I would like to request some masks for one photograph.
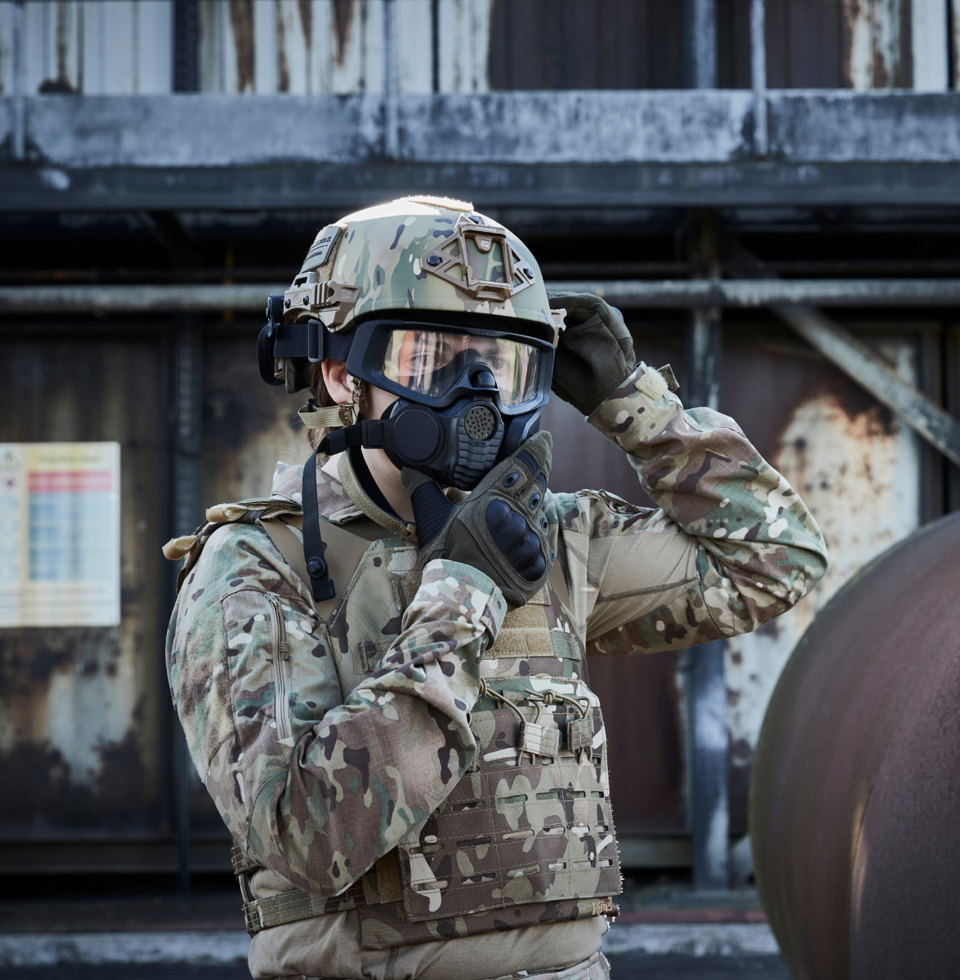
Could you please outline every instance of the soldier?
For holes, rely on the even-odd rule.
[[[412,197],[357,212],[320,231],[290,289],[271,300],[259,348],[264,378],[313,395],[300,413],[318,449],[303,468],[279,464],[270,498],[211,508],[198,534],[169,543],[167,556],[186,559],[168,636],[167,675],[193,759],[233,838],[255,977],[364,978],[596,978],[609,976],[600,948],[621,886],[600,707],[586,680],[587,655],[676,649],[753,629],[792,606],[824,574],[826,559],[821,533],[796,492],[762,459],[733,420],[706,409],[683,411],[668,374],[635,362],[632,340],[618,312],[594,295],[549,296],[533,256],[512,233],[465,202]],[[538,419],[552,388],[625,452],[658,508],[640,508],[602,491],[554,494],[547,489],[552,443]]]

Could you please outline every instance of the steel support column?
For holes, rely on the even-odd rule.
[[[715,89],[717,82],[717,23],[716,0],[685,0],[683,32],[684,81],[688,87],[696,89]]]
[[[751,0],[750,19],[751,65],[751,78],[754,106],[754,149],[757,157],[766,157],[769,149],[768,105],[767,98],[765,29],[765,0]]]
[[[173,351],[173,432],[172,461],[173,481],[172,522],[175,533],[184,533],[198,523],[202,502],[200,461],[202,441],[202,344],[200,326],[197,316],[185,315],[178,322]],[[182,895],[190,891],[190,863],[189,859],[191,828],[189,802],[191,777],[193,770],[184,734],[179,724],[174,724],[174,741],[175,830],[177,843],[178,887]]]
[[[692,648],[686,656],[688,733],[689,803],[692,843],[693,885],[698,890],[726,889],[729,882],[728,738],[727,732],[724,641],[720,640]],[[686,406],[719,407],[722,330],[721,310],[717,304],[692,308],[686,336],[686,385],[682,394]],[[719,277],[718,242],[715,212],[705,212],[696,216],[692,231],[691,252],[692,265],[707,283]]]

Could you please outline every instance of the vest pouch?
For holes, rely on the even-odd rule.
[[[402,902],[360,909],[361,939],[366,948],[379,948],[612,912],[610,897],[621,891],[620,870],[609,796],[602,720],[598,708],[589,708],[582,717],[561,701],[549,712],[522,705],[523,722],[517,712],[506,706],[474,713],[473,723],[479,750],[479,767],[464,776],[445,803],[429,818],[416,839],[402,843],[397,849],[403,886]],[[556,738],[537,737],[532,743],[523,726],[533,724],[557,732]],[[556,756],[530,756],[524,746],[556,748]],[[568,744],[568,729],[575,733],[576,752]]]

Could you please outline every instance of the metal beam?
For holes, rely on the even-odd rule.
[[[879,401],[888,407],[954,464],[960,467],[960,423],[921,393],[900,378],[888,364],[868,347],[839,326],[815,310],[796,306],[776,305],[773,310],[814,348],[865,388]]]
[[[0,205],[6,210],[120,209],[174,207],[204,209],[340,206],[418,188],[474,195],[483,206],[625,206],[874,204],[886,206],[960,203],[960,92],[763,91],[706,89],[695,91],[492,92],[476,94],[418,93],[309,97],[288,95],[24,96],[0,96]],[[205,133],[202,154],[188,134]]]
[[[960,466],[960,422],[898,376],[892,367],[870,348],[822,313],[810,307],[815,304],[809,292],[803,306],[799,300],[771,300],[767,305],[812,346],[889,408],[956,466]],[[787,283],[767,271],[763,263],[737,241],[727,241],[723,248],[726,267],[761,276],[756,282],[766,283],[772,290]],[[913,284],[924,283],[924,288],[938,284],[945,286],[940,299],[923,305],[945,302],[952,289],[948,280],[913,280]],[[892,289],[892,296],[904,299],[907,289]],[[887,280],[903,286],[906,280]]]
[[[769,150],[769,137],[766,66],[765,9],[764,0],[751,0],[750,19],[751,63],[751,80],[754,103],[754,142],[757,156],[765,157]]]
[[[775,280],[758,278],[739,280],[672,280],[654,281],[632,280],[555,280],[549,286],[560,291],[597,293],[622,308],[663,308],[720,307],[759,308],[780,305],[816,305],[836,307],[949,306],[960,304],[960,278],[834,279]],[[268,294],[285,290],[287,283],[248,283],[240,284],[0,286],[0,313],[19,315],[133,313],[190,311],[215,312],[227,309],[262,310]]]

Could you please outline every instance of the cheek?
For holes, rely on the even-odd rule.
[[[379,419],[390,405],[396,400],[396,396],[371,385],[368,385],[366,399],[367,415],[373,419]]]

